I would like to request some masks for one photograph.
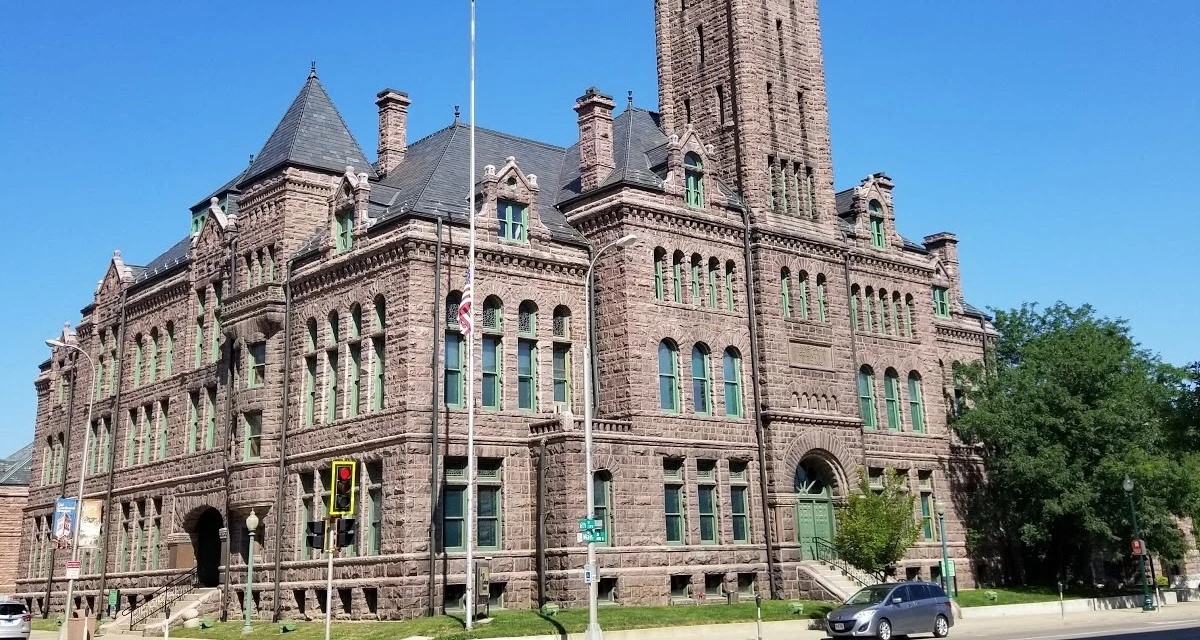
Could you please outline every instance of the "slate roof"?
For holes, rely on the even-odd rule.
[[[191,236],[187,235],[165,252],[152,260],[144,267],[131,267],[134,271],[134,284],[140,284],[154,279],[180,266],[187,264],[191,243]]]
[[[31,443],[4,459],[0,461],[0,485],[28,485],[30,481],[34,443]]]
[[[374,170],[313,71],[309,76],[305,84],[257,156],[238,181],[238,185],[244,184],[285,164],[298,165],[342,173],[348,165],[354,167],[355,172],[366,172],[370,175],[376,175]]]

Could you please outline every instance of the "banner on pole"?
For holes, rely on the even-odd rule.
[[[79,528],[79,548],[84,549],[94,549],[98,547],[101,530],[103,499],[84,499],[80,510],[78,524]]]
[[[52,537],[57,548],[62,549],[69,548],[71,544],[77,517],[77,499],[61,497],[56,500],[52,528]]]

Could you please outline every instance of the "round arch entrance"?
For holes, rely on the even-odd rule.
[[[217,587],[220,581],[221,548],[220,531],[224,525],[220,512],[213,508],[209,507],[199,514],[191,531],[189,532],[194,551],[197,573],[197,580],[202,587]]]
[[[828,463],[818,458],[809,457],[802,460],[796,469],[794,478],[795,490],[797,495],[795,516],[797,541],[800,545],[804,559],[816,559],[818,546],[832,544],[835,532],[835,522],[833,504],[833,496],[836,485],[836,477]]]

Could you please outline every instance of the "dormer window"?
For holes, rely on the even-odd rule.
[[[694,208],[702,208],[704,204],[703,179],[703,165],[697,153],[689,152],[684,157],[686,200],[687,206]]]
[[[354,211],[351,209],[335,215],[335,245],[338,253],[344,252],[351,249],[353,241],[352,233],[353,229]]]
[[[512,242],[525,242],[527,226],[527,206],[517,202],[505,200],[497,200],[496,208],[499,227],[499,236],[501,240]]]
[[[884,248],[886,245],[886,240],[884,232],[884,223],[883,210],[881,204],[876,200],[871,200],[868,206],[870,215],[871,245],[875,248]]]
[[[205,219],[207,218],[208,212],[207,208],[194,212],[192,215],[191,228],[190,233],[192,237],[198,235],[203,226]]]

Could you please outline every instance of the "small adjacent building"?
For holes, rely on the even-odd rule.
[[[15,594],[20,562],[19,554],[15,552],[20,548],[22,540],[22,530],[24,511],[27,501],[34,446],[30,443],[4,459],[0,459],[0,549],[8,551],[0,554],[0,596]]]

